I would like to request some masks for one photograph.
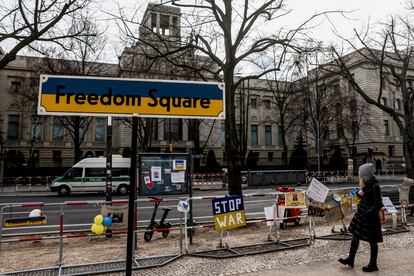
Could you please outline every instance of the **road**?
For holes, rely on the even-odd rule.
[[[76,194],[66,197],[60,197],[54,194],[34,195],[17,196],[0,196],[0,205],[15,203],[40,202],[47,203],[58,203],[68,201],[89,201],[104,200],[106,196],[99,194]],[[100,213],[101,207],[97,205],[69,206],[65,205],[63,210],[64,212],[64,225],[71,224],[75,226],[65,227],[65,230],[88,229],[93,222],[93,218]],[[263,216],[263,211],[264,207],[273,205],[274,200],[272,196],[263,197],[259,196],[253,197],[245,197],[244,203],[247,219],[252,219]],[[61,211],[59,206],[45,206],[42,211],[47,215],[48,221],[46,226],[36,226],[36,230],[45,232],[56,231]],[[197,222],[212,221],[211,217],[212,213],[211,200],[194,200],[193,213]],[[139,222],[139,226],[145,227],[151,218],[154,207],[154,203],[146,202],[139,202],[137,209],[137,218]],[[157,213],[157,219],[159,220],[163,212],[162,207],[168,207],[172,209],[167,218],[171,222],[179,222],[180,214],[176,208],[178,201],[174,201],[161,203]],[[383,194],[389,196],[395,204],[398,202],[398,182],[390,182],[388,183],[381,183]],[[6,208],[4,218],[15,217],[25,217],[33,208],[15,208]],[[217,190],[213,191],[194,191],[194,196],[209,196],[226,195],[226,190]],[[275,191],[271,188],[258,188],[254,189],[245,189],[244,194],[260,194]],[[328,188],[332,189],[357,187],[357,184],[330,184]],[[19,232],[25,234],[27,230],[23,229],[5,228],[2,233],[6,235]],[[178,196],[165,196],[164,199],[176,199]],[[114,196],[113,199],[127,199],[127,197]],[[297,189],[303,189],[307,187],[302,186]]]

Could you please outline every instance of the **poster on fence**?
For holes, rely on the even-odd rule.
[[[308,208],[308,216],[313,217],[324,217],[325,215],[325,209],[318,206],[310,205]]]
[[[324,217],[326,222],[330,223],[338,221],[344,218],[344,217],[342,214],[340,206],[336,206],[326,210],[325,212],[325,216]]]
[[[218,231],[227,230],[247,225],[246,224],[245,214],[243,200],[243,196],[227,196],[223,198],[217,198],[212,200],[213,215],[215,227],[215,230]]]
[[[127,230],[128,224],[128,204],[104,205],[106,204],[102,205],[101,213],[104,217],[112,215],[112,223],[109,229],[112,230],[120,231]]]
[[[315,201],[323,203],[325,200],[328,194],[329,190],[329,188],[324,185],[316,179],[314,178],[313,178],[306,193],[306,196],[311,199]]]
[[[305,200],[305,192],[289,192],[285,194],[285,207],[286,209],[293,208],[302,208],[306,207]]]

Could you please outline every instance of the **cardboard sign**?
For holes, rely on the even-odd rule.
[[[329,190],[329,188],[324,185],[320,182],[314,178],[313,178],[307,191],[306,194],[307,197],[315,201],[323,203],[325,200],[328,194]]]
[[[352,197],[353,196],[343,197],[340,203],[340,206],[343,216],[346,217],[354,214],[352,205],[353,199]]]
[[[128,224],[128,204],[104,205],[106,204],[102,205],[101,213],[105,218],[105,216],[112,215],[112,223],[109,227],[110,230],[115,230],[120,231],[127,230]]]
[[[41,75],[39,88],[38,115],[42,115],[115,116],[129,117],[136,116],[144,117],[195,118],[225,119],[224,83],[212,82],[149,80],[118,78],[107,78],[72,76]]]
[[[338,221],[344,218],[344,217],[341,210],[340,206],[336,206],[338,207],[329,208],[331,209],[326,210],[325,215],[324,217],[326,222],[330,223]]]
[[[305,192],[289,192],[285,194],[285,208],[299,208],[306,207],[305,198]]]
[[[215,225],[215,230],[218,231],[226,230],[240,227],[246,225],[245,213],[244,211],[243,196],[229,196],[222,198],[217,198],[212,200],[213,214],[214,221]]]
[[[382,201],[385,208],[389,214],[396,213],[397,213],[397,211],[390,199],[389,197],[382,197]]]
[[[315,206],[310,205],[308,208],[308,216],[315,217],[324,217],[325,215],[325,209]]]

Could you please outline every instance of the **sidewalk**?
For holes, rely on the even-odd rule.
[[[302,275],[306,276],[335,275],[335,276],[342,275],[394,275],[403,276],[414,275],[414,247],[408,247],[404,248],[381,250],[380,249],[378,262],[379,272],[367,273],[362,272],[362,267],[369,263],[369,252],[361,253],[357,255],[356,263],[354,268],[342,265],[335,259],[328,259],[325,261],[318,261],[305,264],[290,266],[286,266],[282,269],[240,274],[247,276],[271,276],[275,275],[292,276]]]

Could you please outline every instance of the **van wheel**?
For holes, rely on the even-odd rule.
[[[129,190],[127,185],[120,185],[117,189],[118,194],[123,195],[127,195]]]
[[[70,194],[70,192],[71,192],[69,187],[67,186],[60,186],[58,192],[59,196],[66,196]]]

